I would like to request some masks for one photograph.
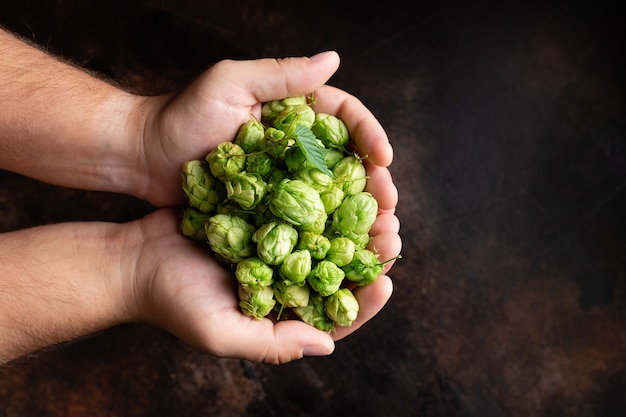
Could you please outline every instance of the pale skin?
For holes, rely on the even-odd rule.
[[[373,284],[354,290],[362,309],[351,327],[338,327],[335,333],[325,333],[299,321],[255,320],[239,312],[233,275],[215,262],[204,247],[180,235],[176,208],[185,204],[180,181],[180,172],[183,162],[203,156],[221,141],[232,140],[239,126],[253,114],[259,117],[261,102],[314,92],[317,110],[343,118],[361,154],[367,155],[368,189],[379,202],[379,213],[371,232],[371,247],[379,250],[381,259],[391,259],[400,253],[399,221],[394,214],[398,195],[388,168],[394,155],[383,127],[361,101],[346,92],[325,84],[339,67],[339,56],[333,51],[310,57],[219,62],[207,70],[186,88],[174,94],[152,97],[133,95],[85,71],[53,57],[0,29],[0,168],[61,186],[128,194],[148,201],[159,208],[144,218],[122,224],[102,222],[73,222],[48,225],[0,234],[0,365],[61,342],[74,340],[123,323],[149,323],[170,332],[197,349],[212,355],[276,364],[284,363],[307,356],[331,355],[336,342],[360,328],[383,308],[393,292],[388,268]]]

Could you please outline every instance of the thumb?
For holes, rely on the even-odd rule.
[[[209,70],[213,79],[222,80],[211,88],[226,89],[232,94],[233,85],[243,89],[245,93],[258,102],[262,102],[310,93],[327,82],[339,67],[340,59],[338,54],[333,51],[326,51],[310,57],[268,58],[245,61],[224,60],[217,63]]]
[[[282,364],[308,356],[319,356],[330,355],[334,350],[335,345],[330,334],[326,333],[298,320],[286,320],[275,323],[267,318],[260,320],[249,318],[248,325],[238,329],[236,333],[223,342],[228,346],[223,346],[225,352],[221,355],[225,355],[242,358],[261,363]]]

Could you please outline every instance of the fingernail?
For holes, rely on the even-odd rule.
[[[332,349],[330,349],[326,346],[318,344],[316,345],[312,345],[306,346],[303,350],[303,355],[306,356],[324,356],[328,355],[332,353]]]
[[[308,58],[312,61],[320,61],[325,59],[333,52],[329,51],[325,51],[327,52],[322,52],[314,55]]]

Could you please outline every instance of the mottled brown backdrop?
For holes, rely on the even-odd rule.
[[[353,336],[339,343],[332,357],[305,359],[277,367],[201,355],[160,329],[141,325],[120,326],[0,368],[0,416],[299,416],[574,417],[626,415],[626,133],[624,16],[612,2],[555,1],[539,2],[402,2],[393,0],[366,7],[362,2],[202,1],[181,0],[84,2],[79,0],[5,1],[0,6],[0,23],[32,39],[51,50],[138,93],[155,94],[181,87],[217,60],[312,54],[325,49],[337,49],[343,64],[330,82],[360,97],[382,121],[397,152],[391,168],[401,195],[397,213],[402,222],[403,256],[392,271],[396,292],[381,314]],[[153,210],[149,205],[125,196],[57,188],[0,170],[0,231],[69,220],[127,221]]]

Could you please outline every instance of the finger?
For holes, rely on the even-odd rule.
[[[376,236],[380,234],[388,232],[389,233],[398,234],[400,229],[400,222],[397,216],[391,213],[380,213],[377,217],[370,229],[369,234],[372,236]]]
[[[315,111],[336,115],[346,124],[360,155],[367,158],[373,164],[386,167],[391,164],[393,157],[393,150],[389,142],[388,136],[380,123],[365,105],[357,98],[335,87],[324,85],[315,91]]]
[[[366,171],[368,178],[366,185],[366,191],[370,192],[375,199],[377,200],[380,212],[394,213],[398,202],[398,191],[393,181],[390,171],[386,168],[374,165],[365,160]]]
[[[220,95],[221,97],[227,97],[232,96],[232,86],[241,88],[252,99],[258,103],[288,97],[309,94],[322,85],[335,73],[339,65],[339,55],[333,51],[327,51],[311,57],[294,57],[278,59],[269,58],[246,61],[223,60],[217,63],[210,70],[211,75],[218,81],[214,87],[223,89],[230,95]],[[215,91],[214,95],[219,95],[219,91]],[[234,103],[238,106],[243,103]]]
[[[373,317],[378,314],[390,298],[393,291],[393,285],[391,279],[385,275],[381,275],[377,280],[370,284],[362,287],[358,287],[353,291],[359,303],[359,312],[356,320],[348,327],[337,326],[336,331],[333,335],[333,339],[337,341],[349,335],[357,330]]]
[[[384,266],[383,273],[385,273],[389,271],[396,261],[395,258],[401,254],[402,244],[401,238],[397,232],[386,231],[373,236],[368,246],[368,248],[378,255],[379,261],[386,262]]]
[[[254,362],[274,364],[283,364],[307,356],[321,356],[331,354],[334,350],[334,342],[329,334],[298,320],[290,320],[280,321],[276,324],[267,318],[260,320],[242,316],[242,323],[238,323],[236,330],[229,334],[222,334],[219,339],[223,341],[221,351],[213,352],[220,356],[224,356],[247,359]]]

